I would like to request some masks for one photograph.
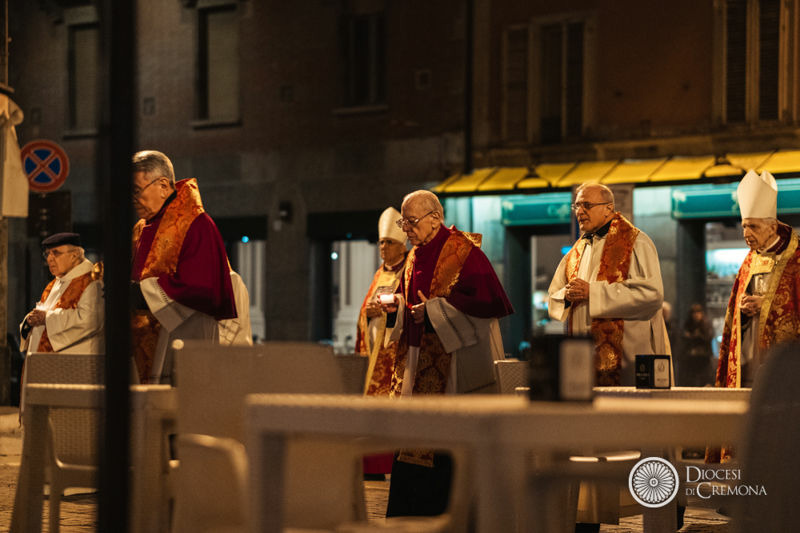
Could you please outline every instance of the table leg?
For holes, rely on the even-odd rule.
[[[251,497],[249,514],[253,533],[282,533],[284,524],[283,508],[285,487],[284,474],[287,456],[287,438],[280,434],[254,435],[248,443],[248,453],[250,460]]]
[[[45,452],[45,445],[47,437],[47,424],[49,409],[45,406],[27,404],[24,413],[24,423],[23,446],[20,468],[10,531],[14,533],[37,533],[41,531],[43,499],[44,469],[46,459]]]
[[[526,480],[525,451],[508,446],[502,449],[490,445],[481,445],[471,452],[471,471],[475,473],[475,481],[477,493],[477,533],[492,533],[500,531],[511,533],[524,530],[522,528],[527,522],[524,515],[526,511],[522,505]]]

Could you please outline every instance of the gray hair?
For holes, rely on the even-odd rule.
[[[154,175],[167,177],[173,189],[175,187],[175,176],[173,166],[169,158],[161,152],[153,150],[146,150],[135,153],[132,159],[134,173],[139,172],[149,175]]]
[[[402,203],[403,206],[410,202],[417,202],[427,211],[437,212],[443,221],[443,208],[437,196],[433,192],[426,190],[418,190],[410,193],[405,196]]]

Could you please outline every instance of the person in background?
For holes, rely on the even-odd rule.
[[[93,265],[85,256],[78,233],[59,233],[42,240],[43,255],[54,278],[45,288],[36,307],[27,314],[20,326],[20,349],[27,352],[104,353],[104,306],[102,282],[102,267]]]
[[[711,384],[713,380],[713,371],[711,365],[713,357],[711,346],[713,334],[711,326],[705,315],[703,304],[695,303],[690,308],[689,314],[684,324],[681,334],[681,352],[680,368],[684,386],[696,386],[701,387]]]
[[[139,219],[133,230],[132,294],[131,299],[135,310],[132,319],[133,350],[140,383],[168,383],[171,379],[172,364],[167,359],[168,348],[173,339],[205,339],[217,342],[219,338],[218,320],[237,318],[229,264],[221,236],[213,221],[203,208],[196,179],[186,179],[176,182],[171,161],[161,152],[149,150],[136,153],[133,157],[133,204]]]
[[[413,246],[406,263],[406,269],[391,304],[383,304],[384,311],[389,312],[388,325],[393,328],[389,341],[399,340],[392,382],[392,393],[396,396],[463,393],[492,393],[497,391],[494,372],[494,360],[504,358],[504,353],[498,319],[512,313],[513,309],[490,261],[480,249],[480,236],[445,227],[443,209],[436,195],[429,191],[420,190],[408,194],[403,201],[398,225],[404,232]],[[449,500],[452,466],[450,456],[426,450],[401,450],[396,456],[392,470],[387,516],[438,515],[445,511]]]
[[[379,248],[382,264],[375,274],[361,306],[357,325],[355,353],[368,358],[368,365],[364,387],[364,395],[389,395],[398,342],[385,343],[387,314],[381,309],[379,296],[394,294],[400,282],[408,252],[406,247],[407,237],[396,224],[401,215],[394,207],[388,207],[381,215],[378,222]],[[364,479],[373,480],[385,479],[385,474],[391,473],[393,454],[384,454],[364,457]]]

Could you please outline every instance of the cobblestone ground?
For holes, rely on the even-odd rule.
[[[21,440],[19,429],[0,431],[0,533],[9,530],[18,475],[21,446]],[[60,529],[62,533],[86,533],[96,531],[97,495],[80,488],[68,491],[62,501]],[[728,519],[707,509],[699,508],[688,508],[686,514],[686,524],[680,533],[728,533]],[[365,486],[367,514],[370,519],[378,520],[384,516],[388,497],[389,481],[367,481]],[[642,516],[622,518],[619,525],[602,525],[600,533],[642,533]],[[48,502],[45,498],[43,512],[43,529],[45,533],[49,531],[47,520]]]

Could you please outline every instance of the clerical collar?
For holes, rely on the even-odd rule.
[[[146,222],[150,223],[161,217],[165,211],[168,205],[176,198],[177,194],[177,190],[173,190],[173,192],[167,197],[162,206],[157,214]]]
[[[588,232],[583,235],[582,238],[586,239],[591,241],[595,235],[600,238],[605,237],[609,230],[610,226],[614,219],[610,220],[604,225],[595,231],[593,232]]]

